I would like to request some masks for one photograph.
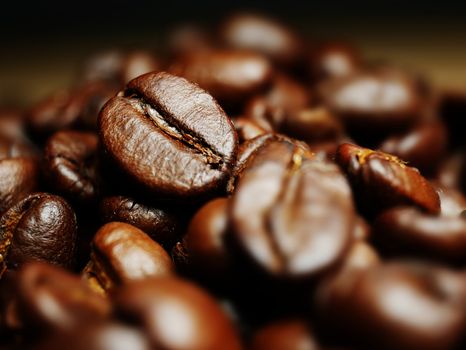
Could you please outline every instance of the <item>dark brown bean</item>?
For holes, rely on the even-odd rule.
[[[20,269],[15,282],[17,292],[15,300],[20,323],[31,332],[45,331],[50,332],[71,330],[86,322],[102,319],[109,315],[111,307],[108,301],[94,292],[79,278],[59,268],[43,263],[35,262],[27,264]]]
[[[430,183],[421,175],[417,169],[408,166],[394,156],[381,152],[376,151],[350,144],[341,144],[337,150],[336,161],[346,173],[352,185],[354,193],[359,202],[360,206],[365,212],[370,214],[379,212],[384,209],[400,205],[414,205],[432,214],[440,212],[440,201],[437,193]]]
[[[272,71],[272,67],[266,59],[260,55],[252,52],[234,51],[222,50],[224,51],[201,51],[184,56],[172,65],[169,72],[175,75],[182,76],[189,80],[198,84],[218,100],[221,105],[225,107],[241,103],[255,94],[259,93],[266,87],[270,80]]]
[[[69,267],[73,265],[75,258],[76,230],[77,230],[75,213],[65,200],[58,196],[45,193],[34,193],[14,204],[0,219],[1,273],[8,269],[15,269],[30,260],[48,262],[58,266]]]
[[[465,305],[466,281],[463,274],[432,265],[400,262],[393,262],[374,266],[368,269],[347,270],[320,286],[315,301],[322,325],[327,328],[333,338],[346,339],[346,343],[364,344],[366,348],[412,350],[416,349],[435,350],[455,349],[463,334],[465,323]]]
[[[212,97],[196,86],[184,79],[164,73],[149,73],[130,82],[124,93],[110,100],[100,112],[100,134],[103,146],[113,160],[134,180],[148,190],[169,196],[190,197],[211,194],[222,189],[227,179],[236,154],[237,136],[232,123]]]
[[[174,243],[181,233],[182,229],[182,218],[173,211],[165,208],[160,203],[160,207],[152,205],[148,205],[131,198],[123,196],[112,196],[103,198],[100,204],[100,212],[104,222],[118,221],[130,224],[138,228],[146,233],[155,241],[165,246],[169,246]]]
[[[47,141],[44,152],[45,174],[51,187],[60,193],[72,200],[76,200],[85,202],[95,200],[99,190],[97,170],[97,156],[98,136],[90,132],[68,131],[60,131],[51,136]]]
[[[120,285],[128,283],[134,280],[143,279],[154,276],[164,276],[172,274],[174,269],[173,263],[167,252],[157,243],[141,230],[129,224],[118,222],[112,222],[106,224],[99,229],[93,239],[92,245],[91,260],[84,271],[85,277],[90,280],[91,284],[97,282],[102,286],[104,290],[111,290]]]
[[[231,202],[232,223],[235,237],[248,259],[263,270],[274,276],[288,278],[306,278],[313,277],[333,267],[341,261],[351,241],[351,231],[353,224],[354,212],[350,189],[345,179],[336,166],[331,163],[315,160],[301,148],[289,142],[272,142],[257,151],[242,174]]]
[[[222,349],[226,350],[241,349],[240,341],[231,323],[213,299],[205,291],[190,283],[179,279],[167,277],[161,277],[131,283],[117,291],[114,301],[117,313],[123,319],[128,319],[141,325],[151,340],[154,347],[170,350],[213,350]]]
[[[239,143],[241,144],[246,141],[267,133],[267,130],[261,127],[258,123],[253,120],[249,118],[243,117],[240,117],[233,119],[233,122],[238,135]]]

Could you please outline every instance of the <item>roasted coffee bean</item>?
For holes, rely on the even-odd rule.
[[[83,323],[105,318],[111,311],[110,303],[102,297],[94,292],[79,278],[61,269],[48,264],[37,262],[25,264],[19,271],[15,281],[17,293],[14,300],[21,326],[31,332],[39,332],[44,331],[49,332],[71,330]]]
[[[271,79],[272,67],[266,59],[258,54],[251,52],[225,50],[221,51],[202,51],[190,54],[181,58],[171,66],[170,72],[175,75],[182,76],[191,81],[196,83],[217,99],[222,106],[229,106],[241,103],[255,94],[259,93],[264,89]]]
[[[13,112],[0,111],[0,159],[24,157],[38,157],[39,153],[37,149],[28,138],[26,134],[24,117]]]
[[[289,320],[279,321],[265,326],[257,331],[253,337],[249,349],[252,350],[317,350],[321,349],[316,340],[314,335],[309,326],[305,321],[298,319],[291,319]]]
[[[438,195],[430,183],[421,175],[417,169],[408,166],[396,157],[391,155],[350,144],[341,144],[337,151],[336,160],[348,177],[360,206],[367,214],[373,214],[392,207],[402,205],[413,205],[430,213],[437,214],[440,210],[440,203]]]
[[[27,157],[29,158],[13,158],[0,160],[0,215],[4,213],[11,206],[24,197],[33,192],[38,190],[39,186],[39,165],[36,159],[34,159]]]
[[[223,25],[220,35],[226,46],[238,49],[242,49],[254,51],[264,54],[271,58],[274,62],[287,67],[293,66],[301,59],[302,51],[301,41],[296,34],[286,27],[272,19],[258,15],[246,14],[236,14],[227,19]]]
[[[155,347],[151,347],[149,341],[143,332],[129,325],[113,321],[94,322],[80,324],[80,327],[68,332],[59,332],[49,337],[33,349],[38,350],[61,350],[65,349],[70,350],[153,350]]]
[[[356,48],[346,43],[338,42],[326,42],[320,44],[311,50],[309,57],[309,68],[312,80],[316,81],[347,76],[356,72],[361,67],[361,58]]]
[[[308,107],[311,101],[312,96],[304,86],[285,75],[279,74],[275,74],[272,85],[266,93],[251,99],[245,107],[245,116],[255,121],[263,128],[268,131],[279,131],[288,115]]]
[[[385,140],[379,147],[381,151],[395,155],[412,166],[418,168],[423,172],[432,172],[437,166],[439,162],[444,156],[447,149],[447,132],[443,124],[439,122],[427,122],[415,127],[403,135],[394,135]]]
[[[135,200],[135,199],[123,196],[113,196],[103,198],[100,205],[100,212],[104,222],[118,221],[130,224],[138,228],[146,233],[155,241],[165,246],[169,246],[174,243],[181,233],[182,229],[182,217],[178,215],[172,210],[166,209],[162,206],[158,207],[144,204]]]
[[[268,132],[264,129],[255,121],[245,117],[240,117],[233,119],[233,122],[238,135],[239,143],[241,144],[246,141],[266,133]]]
[[[130,82],[125,91],[109,101],[99,114],[100,134],[103,146],[113,161],[133,179],[150,191],[170,196],[187,197],[210,195],[223,189],[235,158],[237,146],[237,135],[231,122],[212,97],[196,86],[184,79],[164,73],[149,73]]]
[[[30,260],[36,260],[48,262],[59,266],[70,267],[74,264],[75,254],[76,233],[77,227],[75,213],[65,200],[58,196],[45,193],[34,193],[19,201],[3,214],[0,220],[0,252],[1,274],[7,269],[15,269]]]
[[[433,259],[451,263],[462,263],[466,261],[466,220],[460,217],[461,210],[456,216],[434,216],[426,214],[413,207],[397,207],[384,212],[378,216],[374,224],[374,238],[380,245],[381,249],[391,254],[407,256],[420,256],[429,259]]]
[[[218,279],[223,278],[228,272],[231,257],[226,246],[225,237],[227,233],[228,225],[228,200],[225,198],[217,198],[204,205],[192,218],[182,242],[187,261],[189,265],[187,268],[194,273],[203,277],[212,277]]]
[[[332,80],[321,85],[319,91],[324,102],[333,113],[343,121],[350,131],[357,135],[362,134],[367,137],[374,135],[366,135],[369,128],[373,134],[386,133],[390,131],[405,128],[418,120],[422,114],[423,97],[418,88],[417,81],[407,74],[389,69],[375,69]]]
[[[400,262],[385,263],[368,269],[347,270],[319,287],[315,302],[322,325],[333,339],[346,339],[346,343],[354,342],[365,345],[365,348],[412,350],[416,349],[437,350],[455,349],[463,335],[465,324],[465,298],[466,286],[464,274],[431,265]]]
[[[37,104],[28,114],[28,122],[30,127],[34,133],[40,136],[48,135],[59,130],[79,126],[89,128],[95,128],[98,112],[106,101],[111,97],[115,95],[115,90],[104,83],[98,82],[91,82],[78,88],[66,91],[60,91],[54,94]]]
[[[123,320],[127,319],[132,321],[132,324],[140,324],[152,342],[153,347],[171,350],[212,350],[223,349],[228,350],[241,349],[240,341],[231,323],[217,304],[206,292],[191,283],[172,277],[160,277],[131,283],[116,291],[114,302],[117,314]]]
[[[280,131],[285,134],[300,140],[310,143],[339,138],[342,134],[343,130],[341,122],[332,115],[326,107],[316,107],[314,108],[309,108],[296,111],[287,115],[282,124]]]
[[[45,174],[51,187],[66,197],[76,201],[85,202],[95,200],[99,190],[97,174],[97,156],[98,136],[90,132],[68,131],[60,131],[51,136],[47,141],[44,152],[45,170]]]
[[[350,189],[345,179],[336,166],[330,163],[312,159],[312,154],[307,153],[301,148],[289,142],[272,142],[257,151],[240,177],[231,204],[232,221],[234,237],[250,261],[272,276],[294,279],[311,278],[337,265],[344,256],[352,239],[351,232],[353,224],[354,212]]]
[[[97,282],[101,285],[104,290],[110,290],[119,285],[127,283],[131,281],[154,276],[164,276],[172,274],[174,268],[172,260],[166,251],[157,243],[141,230],[129,224],[118,222],[112,222],[106,224],[99,229],[93,239],[92,245],[91,260],[84,270],[85,277],[93,284]]]

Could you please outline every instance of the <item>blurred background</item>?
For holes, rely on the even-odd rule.
[[[357,45],[368,59],[385,59],[426,74],[437,86],[466,89],[466,2],[456,1],[423,2],[407,1],[298,1],[294,0],[274,1],[166,1],[96,1],[82,0],[78,2],[49,1],[31,2],[17,1],[2,5],[0,22],[1,30],[0,79],[0,105],[11,104],[26,106],[42,98],[58,88],[69,86],[76,77],[79,65],[90,54],[110,48],[145,48],[157,51],[163,44],[167,32],[177,24],[187,22],[204,24],[215,30],[222,18],[236,11],[245,10],[268,14],[295,28],[311,41],[318,39],[335,38],[347,40]]]

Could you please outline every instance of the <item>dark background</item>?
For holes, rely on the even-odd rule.
[[[156,49],[162,45],[166,32],[175,25],[187,21],[205,23],[213,28],[222,18],[235,11],[246,10],[269,14],[294,27],[312,41],[316,38],[342,38],[351,41],[360,46],[365,56],[372,59],[384,58],[425,73],[440,87],[458,87],[466,90],[466,3],[459,1],[420,2],[407,1],[297,1],[293,0],[277,1],[157,1],[91,1],[86,0],[77,2],[55,1],[30,2],[18,1],[2,5],[0,12],[1,40],[0,71],[0,104],[15,103],[25,106],[43,97],[55,89],[69,85],[73,80],[80,62],[91,53],[113,47],[140,48]]]

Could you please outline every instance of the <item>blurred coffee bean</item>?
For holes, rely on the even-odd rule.
[[[421,175],[417,169],[410,167],[394,156],[382,152],[376,151],[350,144],[341,144],[337,150],[336,161],[347,175],[353,189],[354,194],[364,212],[371,215],[381,211],[385,209],[401,205],[414,205],[427,212],[435,214],[440,211],[440,201],[437,193],[430,183]]]
[[[312,80],[317,81],[328,79],[343,77],[354,73],[361,67],[361,58],[357,49],[349,44],[341,42],[324,42],[312,49],[309,58],[309,69]]]
[[[244,49],[259,52],[269,57],[278,64],[287,67],[291,67],[300,61],[302,53],[302,43],[296,34],[289,29],[273,19],[258,15],[244,13],[233,15],[224,22],[220,32],[220,36],[226,46],[237,49]]]
[[[238,135],[239,143],[241,144],[246,141],[266,133],[268,132],[264,129],[255,121],[245,117],[239,117],[232,120]]]
[[[105,318],[111,312],[111,307],[108,301],[94,292],[79,278],[61,269],[45,263],[35,262],[24,265],[19,271],[16,280],[16,291],[15,299],[19,319],[23,328],[32,333],[38,333],[41,337],[43,332],[47,332],[72,330],[87,322]]]
[[[60,332],[49,337],[33,349],[38,350],[61,350],[65,349],[70,350],[153,350],[155,347],[151,347],[149,341],[144,333],[134,327],[113,321],[99,322],[82,323],[80,327],[68,332]]]
[[[179,211],[175,212],[171,209],[164,208],[161,203],[160,207],[151,205],[147,205],[132,198],[121,196],[112,196],[103,198],[100,204],[100,211],[103,222],[107,222],[116,221],[128,223],[138,228],[146,233],[155,241],[164,246],[171,246],[181,234],[183,217],[178,215]]]
[[[464,120],[464,116],[466,113],[466,93],[459,91],[446,91],[440,95],[439,101],[438,112],[440,116],[445,122],[448,128],[450,138],[449,139],[449,143],[454,146],[461,146],[466,144],[464,137],[464,131],[466,128],[466,124]]]
[[[237,105],[244,102],[255,94],[260,93],[267,85],[271,79],[272,67],[266,59],[257,53],[228,50],[220,51],[204,51],[193,53],[182,57],[173,64],[170,69],[170,73],[183,77],[192,82],[196,83],[216,98],[223,107],[227,107]]]
[[[16,269],[27,261],[36,260],[48,262],[52,264],[64,267],[72,267],[75,259],[76,229],[76,218],[73,210],[65,200],[58,196],[45,193],[34,193],[19,201],[1,216],[0,221],[1,273],[8,269]]]
[[[374,69],[327,81],[321,84],[319,91],[323,102],[334,114],[342,120],[353,136],[359,136],[359,138],[371,140],[381,134],[386,134],[391,131],[403,129],[411,125],[422,117],[424,98],[418,87],[417,81],[407,74],[389,69]],[[370,134],[366,131],[370,129]]]
[[[183,198],[209,195],[223,190],[236,155],[237,143],[237,135],[230,120],[212,97],[200,88],[184,79],[164,73],[143,75],[127,84],[126,90],[110,100],[101,111],[99,127],[102,145],[112,160],[135,181],[149,191],[173,197]]]
[[[436,184],[435,188],[436,188],[437,192],[439,195],[441,207],[441,216],[447,216],[456,217],[464,210],[466,210],[466,197],[459,191],[453,188],[443,187]]]
[[[122,52],[114,50],[99,53],[89,59],[85,64],[82,70],[81,80],[93,82],[98,81],[103,81],[117,89],[138,76],[147,73],[160,70],[161,66],[160,62],[151,54],[145,51],[138,51]]]
[[[167,36],[167,49],[172,57],[178,57],[197,52],[211,50],[213,46],[213,40],[205,28],[195,24],[188,24],[190,23],[178,26],[170,31]]]
[[[87,202],[95,200],[99,191],[97,169],[97,156],[98,136],[90,132],[68,131],[59,131],[51,136],[47,141],[44,152],[44,172],[51,187],[58,192],[73,201],[83,202]]]
[[[152,240],[149,236],[139,229],[129,224],[118,222],[112,222],[106,224],[100,228],[94,237],[92,243],[91,261],[86,267],[84,271],[85,278],[90,279],[95,278],[106,291],[114,289],[117,286],[128,283],[134,280],[143,279],[154,276],[164,276],[172,274],[174,269],[173,263],[167,252],[156,242]]]
[[[246,117],[251,118],[267,131],[275,131],[279,130],[289,114],[305,108],[309,106],[312,96],[304,86],[283,74],[275,74],[272,85],[266,93],[253,98],[246,104],[244,113]]]
[[[241,349],[240,341],[231,323],[217,304],[206,292],[193,284],[173,277],[160,277],[131,283],[116,291],[114,301],[117,315],[123,320],[130,320],[132,324],[140,324],[152,342],[152,347],[170,350],[210,350],[222,349],[226,350]]]
[[[367,222],[365,219],[360,216],[356,216],[353,231],[353,236],[356,241],[362,241],[367,240],[370,238],[371,232],[371,227]]]
[[[466,220],[460,217],[461,210],[456,216],[433,216],[424,213],[415,208],[409,207],[398,207],[386,211],[378,216],[374,224],[374,238],[380,246],[380,249],[390,254],[406,256],[419,256],[428,259],[440,260],[449,263],[464,263],[466,260]]]
[[[405,134],[392,136],[385,140],[379,147],[381,151],[395,155],[412,166],[420,169],[422,172],[431,173],[443,158],[447,149],[448,139],[448,135],[443,123],[437,122],[428,122],[416,126]]]
[[[199,209],[190,222],[185,236],[182,242],[188,265],[187,269],[197,275],[205,278],[224,279],[228,273],[231,258],[226,246],[225,237],[227,233],[228,223],[228,200],[225,198],[218,198],[209,202]]]
[[[369,349],[432,350],[442,350],[455,349],[463,335],[465,323],[465,300],[466,285],[464,275],[434,265],[399,262],[386,263],[367,269],[347,270],[320,286],[315,302],[322,326],[327,328],[330,338],[346,339],[346,343],[356,343]]]
[[[363,269],[370,268],[380,263],[380,258],[376,250],[369,244],[363,240],[359,240],[354,242],[351,246],[348,252],[342,265],[342,269]]]
[[[283,141],[270,143],[258,150],[241,175],[231,203],[232,224],[235,238],[249,261],[271,275],[277,277],[295,279],[311,278],[333,267],[341,261],[352,239],[351,232],[354,216],[354,212],[350,189],[345,179],[336,166],[328,162],[313,160],[312,155],[295,145]]]
[[[63,129],[78,127],[90,128],[95,129],[97,118],[99,111],[108,99],[115,95],[116,91],[111,87],[101,82],[90,82],[79,87],[65,91],[61,91],[57,92],[35,105],[28,113],[28,123],[32,131],[37,135],[41,137],[46,136]]]
[[[39,181],[40,171],[38,161],[29,157],[27,158],[12,158],[0,160],[0,215],[2,214],[15,203],[29,194],[38,190],[39,188]]]
[[[39,153],[38,150],[29,139],[26,132],[26,124],[23,115],[18,112],[10,111],[0,110],[0,159],[24,157],[38,157]]]
[[[343,128],[342,127],[341,122],[332,115],[326,107],[316,107],[314,108],[310,108],[302,109],[287,115],[283,122],[283,124],[280,128],[281,132],[297,139],[305,141],[309,143],[332,139],[335,139],[342,135]]]
[[[289,320],[278,321],[267,325],[258,330],[254,335],[248,348],[251,350],[317,350],[321,349],[316,340],[314,335],[311,330],[309,325],[305,321],[298,319],[291,319]]]

